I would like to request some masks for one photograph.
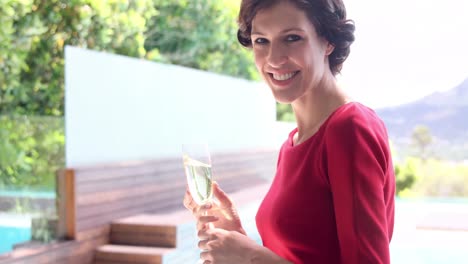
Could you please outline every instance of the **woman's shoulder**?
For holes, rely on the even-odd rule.
[[[350,102],[346,104],[339,107],[330,118],[327,127],[327,131],[333,133],[333,131],[338,132],[338,134],[346,133],[351,131],[362,130],[367,131],[365,130],[379,131],[385,135],[387,134],[386,129],[384,123],[373,109],[369,107],[358,102]]]

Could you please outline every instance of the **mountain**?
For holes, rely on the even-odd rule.
[[[444,142],[451,145],[460,144],[468,146],[468,78],[454,88],[445,92],[437,92],[410,103],[398,106],[376,109],[377,114],[383,119],[386,125],[391,139],[397,142],[407,142],[415,126],[420,125],[427,126],[432,134],[438,142]]]
[[[468,106],[468,77],[464,81],[454,88],[448,91],[444,92],[437,92],[423,98],[415,102],[418,103],[423,103],[435,106]]]

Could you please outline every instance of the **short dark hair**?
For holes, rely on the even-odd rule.
[[[259,11],[270,7],[281,1],[289,1],[305,12],[308,18],[314,26],[319,36],[325,38],[334,48],[333,52],[329,55],[329,63],[331,72],[335,75],[341,71],[343,63],[347,58],[350,52],[350,46],[354,41],[354,36],[355,26],[353,21],[346,18],[346,10],[342,0],[242,0],[238,19],[239,29],[237,33],[238,42],[247,48],[252,46],[251,34],[252,26],[252,22],[254,18]]]

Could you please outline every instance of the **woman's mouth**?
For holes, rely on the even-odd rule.
[[[277,73],[268,73],[273,83],[274,84],[278,86],[285,86],[289,84],[299,72],[300,71],[296,71],[292,72],[279,74]]]

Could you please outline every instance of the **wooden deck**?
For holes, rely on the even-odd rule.
[[[193,218],[183,207],[182,201],[186,186],[181,159],[167,159],[165,160],[132,162],[68,169],[59,172],[57,178],[58,210],[60,217],[58,232],[65,241],[32,248],[21,248],[0,259],[0,264],[78,263],[82,264],[105,263],[185,263],[179,253],[188,247],[193,248],[194,244],[184,244],[185,238],[195,235]],[[213,155],[214,178],[224,190],[233,196],[235,201],[240,205],[264,194],[276,165],[276,151],[245,151],[241,152]],[[193,256],[185,256],[188,261],[193,261]]]

